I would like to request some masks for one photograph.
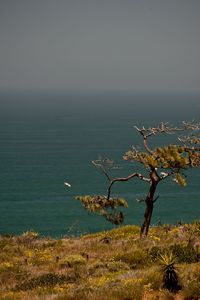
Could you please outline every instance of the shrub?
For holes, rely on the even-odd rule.
[[[46,273],[48,274],[43,274],[37,277],[34,277],[27,281],[25,281],[22,283],[16,286],[14,290],[21,290],[25,291],[34,289],[38,287],[48,287],[53,286],[57,284],[62,284],[66,282],[74,282],[75,279],[69,276],[54,274],[56,273]]]
[[[3,237],[1,238],[0,239],[0,250],[2,250],[7,246],[11,246],[9,247],[13,246],[13,243],[12,238],[7,238]]]
[[[160,267],[158,266],[153,266],[153,267],[147,270],[143,271],[142,276],[144,279],[144,288],[148,290],[159,290],[162,286],[162,275],[160,271]]]
[[[0,271],[0,282],[3,284],[7,284],[5,285],[12,283],[14,279],[15,280],[18,281],[23,280],[28,277],[28,272],[27,272],[24,270],[19,266],[12,263],[7,262],[3,262],[5,263],[1,264]]]
[[[160,247],[154,246],[148,251],[148,255],[151,261],[153,262],[157,261],[160,257],[160,256],[163,251]]]
[[[185,297],[185,299],[200,299],[200,263],[195,264],[191,265],[190,264],[190,268],[185,269],[183,273],[183,280],[184,286],[183,293]]]
[[[199,281],[195,280],[190,281],[184,291],[184,294],[185,298],[183,299],[199,299],[200,297],[200,279],[199,277]]]
[[[22,244],[26,246],[31,246],[31,245],[33,242],[34,241],[37,239],[38,239],[39,235],[40,234],[32,230],[30,231],[25,232],[20,236],[16,239],[16,240],[18,244]]]
[[[83,285],[77,288],[74,292],[73,297],[68,298],[66,299],[75,300],[130,300],[141,300],[143,295],[143,284],[141,280],[139,279],[132,278],[125,280],[120,281],[111,277],[111,278],[105,276],[100,280],[105,283],[97,286],[93,285],[89,287],[87,283],[84,287]]]
[[[171,252],[177,257],[177,262],[182,263],[193,263],[198,261],[198,254],[197,252],[192,245],[188,244],[189,245],[185,246],[178,244],[173,244],[175,245],[171,245],[170,248]]]
[[[131,269],[139,268],[143,267],[147,265],[148,257],[147,252],[143,250],[134,250],[136,251],[132,251],[121,254],[119,254],[113,259],[116,261],[121,261],[129,265]]]
[[[129,270],[130,269],[127,263],[120,261],[113,261],[106,263],[106,267],[109,271],[114,272],[125,270]]]
[[[62,259],[60,262],[60,266],[63,267],[70,267],[70,268],[81,265],[85,265],[86,264],[86,260],[83,256],[79,255],[71,255],[66,258]]]

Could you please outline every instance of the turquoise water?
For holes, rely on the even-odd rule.
[[[141,141],[140,137],[134,129],[133,125],[157,125],[161,120],[176,124],[182,120],[199,120],[200,104],[200,96],[195,94],[161,93],[101,92],[54,92],[46,91],[30,92],[11,92],[1,91],[0,96],[0,212],[0,234],[18,234],[28,230],[33,229],[44,235],[57,236],[90,232],[111,228],[114,227],[99,216],[88,214],[74,198],[76,194],[106,193],[106,180],[89,162],[101,155],[112,158],[122,168],[112,175],[114,176],[120,175],[125,176],[139,167],[122,161],[122,154],[133,145],[139,145]],[[186,188],[179,187],[167,180],[158,190],[160,197],[155,206],[152,224],[156,224],[159,217],[163,223],[175,223],[180,219],[185,223],[199,218],[200,214],[200,171],[191,169],[188,173],[188,184]],[[114,194],[125,197],[129,203],[129,208],[125,212],[125,224],[141,224],[143,218],[144,204],[138,204],[135,198],[144,196],[148,186],[136,179],[131,182],[115,185]],[[167,136],[165,141],[162,137],[154,138],[153,144],[167,142],[171,136]],[[68,189],[64,187],[64,181],[70,182],[72,187]]]

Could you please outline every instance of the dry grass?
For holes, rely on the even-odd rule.
[[[34,300],[110,300],[169,299],[200,299],[200,221],[193,224],[176,227],[163,226],[151,229],[148,238],[139,240],[139,228],[135,226],[126,226],[106,232],[102,232],[83,236],[79,238],[68,238],[60,239],[40,238],[36,232],[27,232],[18,237],[0,237],[0,299],[5,300],[17,299]],[[159,262],[159,254],[171,250],[177,257],[177,269],[182,290],[176,295],[162,289],[162,274]]]

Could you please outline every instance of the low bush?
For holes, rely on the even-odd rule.
[[[0,270],[0,283],[3,284],[7,285],[12,284],[13,281],[17,281],[18,282],[23,280],[28,277],[28,272],[18,265],[14,265],[13,263],[6,262],[2,264],[1,263]]]
[[[120,254],[119,254],[116,256],[114,258],[115,261],[121,261],[127,264],[130,268],[134,269],[138,268],[142,268],[145,266],[147,266],[148,258],[148,256],[147,251],[143,250],[136,250],[134,251],[127,252]]]
[[[160,247],[156,246],[153,246],[153,247],[149,249],[148,254],[149,257],[152,262],[156,262],[160,257],[160,256],[163,252],[163,251]]]
[[[67,282],[74,282],[75,280],[75,278],[69,276],[54,274],[56,273],[46,273],[48,274],[43,274],[39,276],[31,278],[30,280],[22,282],[22,283],[16,286],[14,290],[18,291],[19,290],[27,291],[30,290],[34,289],[38,287],[46,287],[53,286]]]
[[[191,263],[198,262],[199,258],[199,256],[197,252],[192,245],[189,244],[185,246],[183,245],[177,244],[175,244],[170,246],[170,250],[171,250],[174,256],[176,256],[176,258],[177,262],[182,263]]]
[[[195,279],[189,282],[188,283],[187,287],[185,288],[183,293],[185,297],[184,299],[186,300],[195,299],[200,299],[200,277],[198,282],[196,279]]]

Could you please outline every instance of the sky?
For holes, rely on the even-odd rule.
[[[200,91],[200,0],[194,0],[0,0],[0,89],[59,89],[138,90],[167,90]]]

